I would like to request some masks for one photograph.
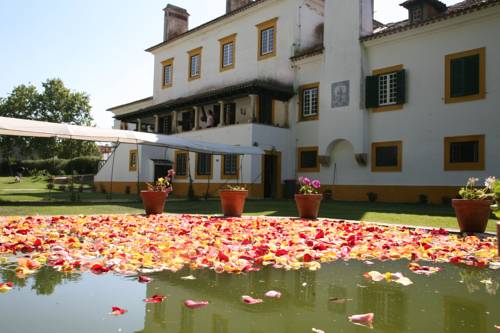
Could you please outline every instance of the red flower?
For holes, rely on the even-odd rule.
[[[144,302],[149,303],[160,303],[164,301],[167,297],[166,296],[158,295],[153,295],[151,298],[145,299],[144,298]]]
[[[103,266],[99,264],[93,264],[90,269],[95,274],[100,274],[109,272],[109,268]]]
[[[139,282],[142,283],[147,283],[151,282],[152,279],[150,277],[144,276],[139,276],[138,279]]]
[[[125,314],[125,313],[129,311],[120,308],[115,306],[113,308],[112,306],[112,310],[111,314],[115,316],[117,316]]]

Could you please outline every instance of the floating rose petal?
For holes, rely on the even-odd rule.
[[[5,293],[11,290],[14,285],[12,282],[7,282],[5,283],[0,283],[0,293]]]
[[[312,327],[312,332],[319,333],[325,333],[325,331],[319,329],[313,328]]]
[[[113,308],[112,306],[112,310],[111,314],[115,316],[117,316],[122,315],[128,312],[127,310],[114,306]]]
[[[186,300],[184,303],[185,306],[191,309],[197,309],[202,308],[208,305],[210,303],[207,301],[200,301]]]
[[[144,302],[149,303],[162,303],[167,298],[166,296],[158,295],[154,295],[150,298],[144,299]]]
[[[353,315],[348,317],[349,321],[353,323],[354,324],[364,326],[371,328],[373,328],[373,325],[374,313],[366,313],[368,314],[363,314]]]
[[[329,301],[335,304],[343,304],[349,301],[352,301],[352,299],[341,298],[337,298],[333,297],[334,298],[330,298]]]
[[[371,271],[371,272],[366,273],[365,272],[364,277],[370,280],[377,282],[381,281],[385,279],[388,282],[395,282],[404,286],[407,286],[413,284],[413,283],[409,278],[405,277],[400,273],[392,273],[388,272],[384,274],[382,274],[379,272],[375,271]]]
[[[261,299],[256,299],[250,296],[245,295],[241,297],[242,301],[247,304],[258,304],[263,302],[263,300]]]
[[[267,297],[272,298],[280,298],[282,296],[281,292],[276,291],[272,290],[265,293],[266,298]]]
[[[105,267],[100,264],[95,264],[90,267],[92,268],[90,268],[93,273],[98,275],[100,274],[109,272],[109,268]]]
[[[192,276],[194,275],[191,275],[187,276],[181,277],[182,280],[196,280],[196,277]]]
[[[138,279],[139,282],[142,283],[148,283],[152,281],[152,279],[150,277],[146,276],[139,276]]]
[[[438,272],[442,269],[438,267],[422,266],[417,263],[410,263],[409,266],[409,268],[413,273],[421,275],[426,275],[428,276]]]

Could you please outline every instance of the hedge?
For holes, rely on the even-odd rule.
[[[92,156],[88,157],[79,157],[72,159],[56,159],[34,160],[26,160],[14,162],[9,165],[9,161],[2,161],[0,164],[0,173],[3,175],[14,175],[19,169],[23,168],[25,169],[24,174],[29,175],[41,171],[45,171],[52,175],[92,174],[95,175],[98,171],[98,166],[101,158]]]

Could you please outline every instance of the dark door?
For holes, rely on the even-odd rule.
[[[264,155],[264,168],[263,172],[264,180],[264,198],[277,198],[276,188],[277,189],[277,155]]]
[[[236,104],[234,103],[229,103],[225,105],[226,110],[225,111],[225,124],[228,125],[234,125],[236,122]]]
[[[259,123],[263,124],[272,125],[273,100],[270,96],[266,95],[261,95],[259,99]]]
[[[213,106],[213,111],[214,123],[214,127],[217,127],[219,125],[220,121],[220,113],[221,111],[220,104],[217,104]]]
[[[155,164],[154,169],[154,180],[152,181],[155,181],[160,178],[165,178],[163,177],[167,176],[169,170],[172,169],[172,165],[170,164],[165,164],[161,163],[163,164]]]

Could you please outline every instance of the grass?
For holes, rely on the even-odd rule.
[[[0,205],[0,215],[7,216],[32,215],[47,215],[140,214],[144,212],[142,206],[135,195],[113,195],[113,200],[117,199],[121,202],[90,202],[70,203],[56,202],[69,198],[69,193],[56,193],[54,202],[45,202],[47,194],[46,185],[43,181],[25,178],[21,184],[8,184],[13,180],[0,177],[0,200],[4,200]],[[321,207],[320,216],[330,218],[420,226],[440,228],[458,228],[454,212],[450,206],[438,205],[369,203],[361,202],[324,202]],[[297,216],[294,200],[248,200],[245,209],[246,215],[287,216]],[[218,200],[200,201],[168,200],[166,204],[166,212],[182,214],[220,214],[220,204]],[[105,194],[97,193],[82,193],[82,201],[104,201],[106,198]],[[496,220],[490,220],[487,231],[496,231]]]

